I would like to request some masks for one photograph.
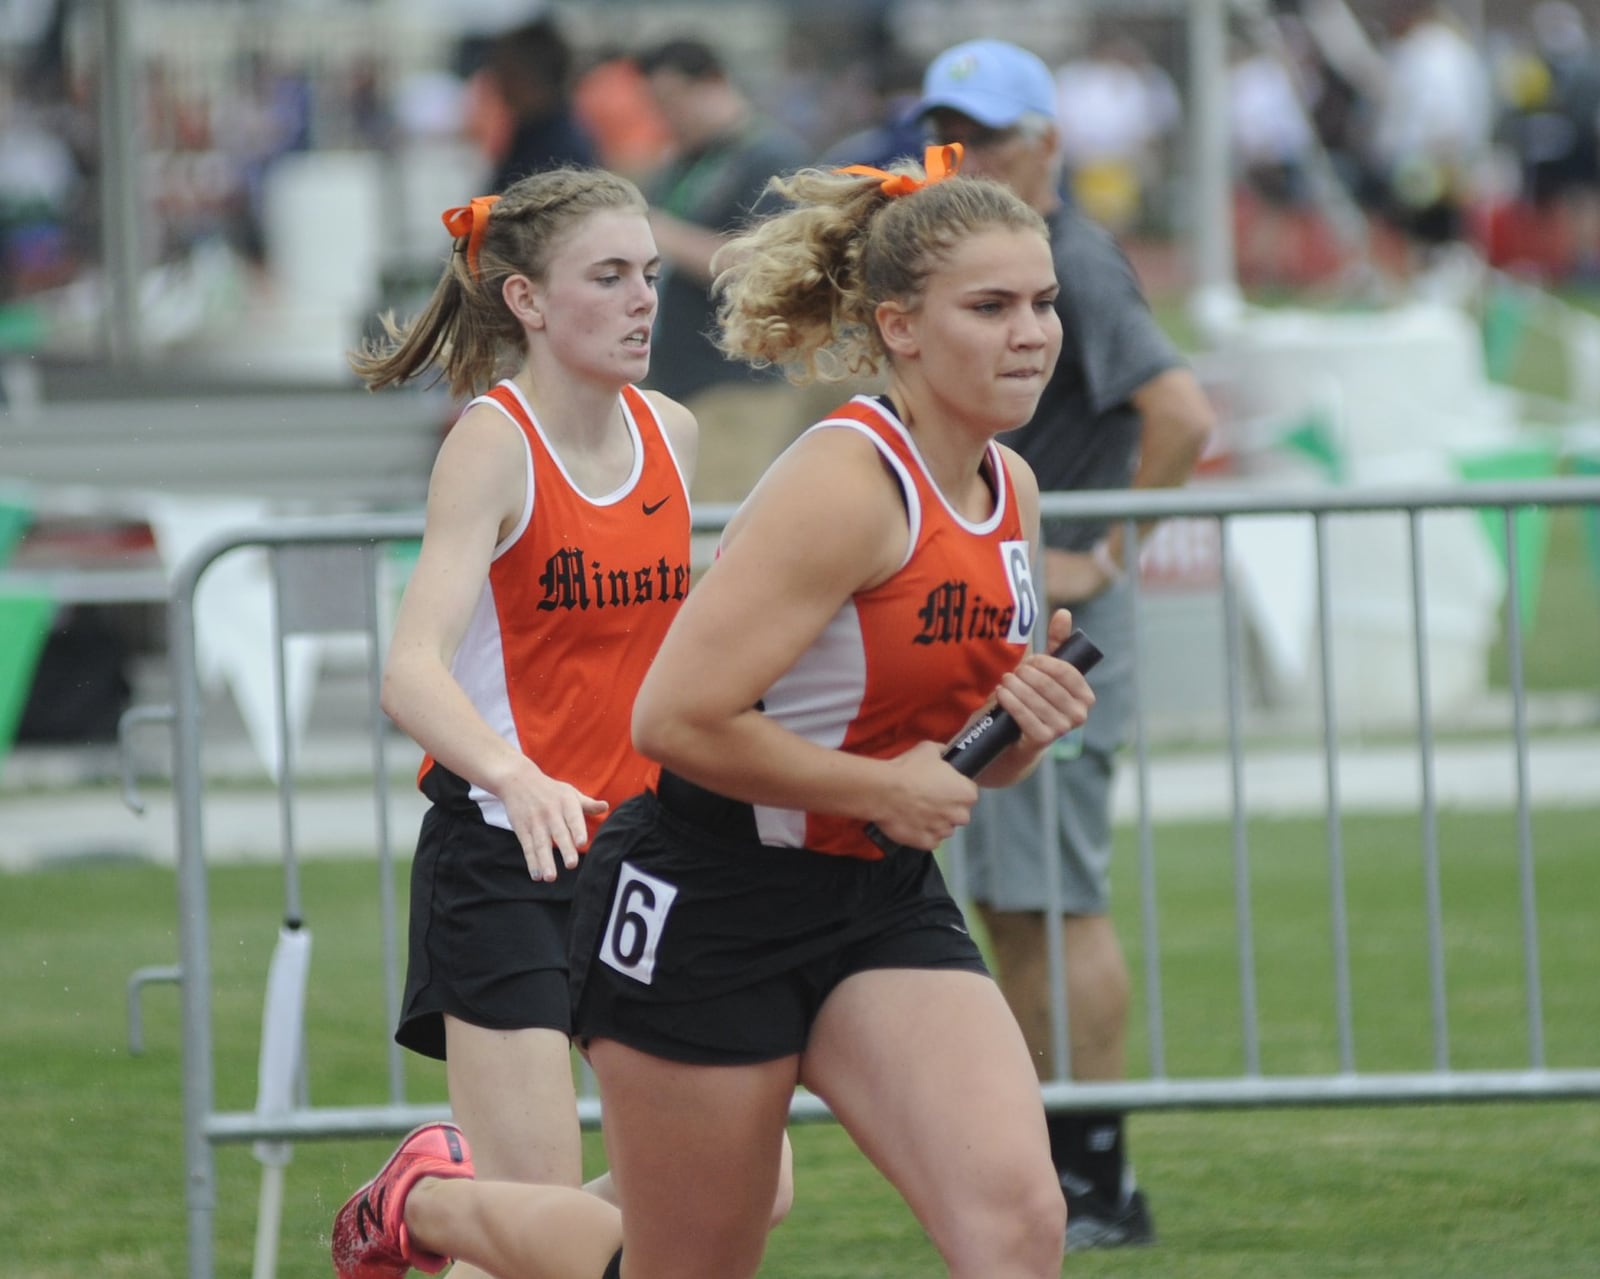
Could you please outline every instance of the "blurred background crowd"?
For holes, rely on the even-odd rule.
[[[387,309],[405,318],[430,292],[451,245],[440,212],[552,163],[597,162],[638,180],[665,265],[650,384],[692,406],[707,440],[697,501],[733,501],[801,423],[832,403],[722,360],[708,342],[710,254],[775,173],[809,163],[883,165],[924,145],[914,108],[929,60],[957,41],[992,35],[1028,46],[1054,75],[1063,194],[1118,237],[1162,323],[1200,371],[1223,422],[1201,476],[1263,482],[1533,476],[1600,463],[1600,0],[500,0],[5,0],[0,5],[0,623],[22,590],[45,657],[35,678],[33,646],[0,646],[0,730],[27,707],[51,707],[51,734],[84,734],[58,711],[94,656],[126,702],[115,643],[87,626],[101,610],[137,652],[159,654],[167,575],[206,534],[273,514],[419,507],[437,441],[459,409],[437,388],[384,397],[361,396],[344,357]],[[1175,522],[1146,551],[1140,572],[1174,591],[1214,587],[1215,538]],[[1531,351],[1539,335],[1537,401],[1489,386]],[[1600,576],[1600,523],[1592,523],[1589,556]],[[1474,632],[1473,670],[1489,639]]]
[[[914,106],[933,54],[970,37],[999,37],[1028,46],[1054,74],[1063,194],[1118,237],[1161,321],[1201,370],[1228,426],[1202,471],[1239,478],[1261,457],[1264,483],[1309,457],[1317,477],[1357,483],[1371,454],[1436,469],[1525,448],[1524,410],[1487,389],[1539,336],[1576,410],[1558,406],[1559,450],[1600,458],[1567,419],[1600,408],[1600,0],[450,0],[4,0],[0,5],[0,606],[26,570],[48,668],[65,632],[108,604],[141,651],[161,648],[150,605],[165,597],[165,576],[205,531],[268,514],[419,506],[437,441],[457,410],[440,391],[360,396],[345,356],[390,308],[404,319],[431,291],[451,244],[439,213],[544,165],[597,161],[642,183],[665,265],[650,384],[691,405],[708,440],[698,501],[732,501],[802,421],[829,405],[723,360],[706,341],[710,253],[774,173],[807,163],[880,165],[923,148]],[[27,689],[37,647],[0,644],[0,717]],[[1554,470],[1558,447],[1539,439],[1535,475]],[[63,687],[83,685],[83,658],[69,658]],[[40,675],[28,704],[60,705]]]
[[[1183,256],[1161,251],[1182,238],[1191,185],[1184,5],[1158,0],[769,0],[765,3],[484,0],[438,5],[416,0],[8,0],[0,15],[0,350],[94,356],[103,344],[104,272],[118,206],[106,198],[107,149],[121,139],[138,159],[123,207],[137,222],[126,249],[139,269],[138,339],[145,352],[246,341],[260,354],[273,335],[263,304],[325,292],[344,326],[434,277],[444,246],[437,210],[555,159],[593,159],[649,183],[693,145],[697,126],[651,90],[635,56],[645,47],[685,36],[709,46],[748,111],[791,136],[796,159],[881,160],[921,145],[907,111],[926,60],[944,44],[982,33],[1023,40],[1056,69],[1065,180],[1080,206],[1123,236],[1153,291],[1182,289]],[[1232,6],[1229,102],[1240,281],[1247,288],[1302,288],[1340,279],[1354,238],[1380,263],[1401,273],[1463,246],[1488,263],[1549,281],[1600,284],[1600,58],[1593,7],[1562,0],[1256,0]],[[106,118],[107,76],[115,55],[130,69],[132,119]],[[337,358],[341,332],[320,344]]]

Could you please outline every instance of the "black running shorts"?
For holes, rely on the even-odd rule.
[[[726,839],[680,817],[649,792],[626,802],[610,815],[587,857],[571,924],[573,1001],[578,1042],[607,1037],[666,1059],[702,1064],[749,1064],[802,1052],[819,1008],[836,985],[854,973],[878,968],[947,968],[987,973],[981,956],[931,854],[911,850],[874,861]]]
[[[548,1028],[571,1034],[571,1008],[567,970],[567,929],[577,872],[562,868],[555,883],[533,881],[517,838],[510,831],[484,823],[477,815],[435,806],[425,813],[412,866],[407,980],[396,1041],[405,1047],[441,1060],[447,1056],[443,1018],[446,1013],[472,1025],[499,1030]]]

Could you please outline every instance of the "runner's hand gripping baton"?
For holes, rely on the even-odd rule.
[[[964,776],[974,779],[1006,749],[1020,739],[1021,729],[1009,712],[997,706],[981,718],[945,749],[942,758]],[[1070,664],[1086,675],[1104,655],[1082,630],[1075,629],[1051,655]],[[906,848],[885,835],[874,822],[866,827],[866,834],[885,852],[896,852]]]

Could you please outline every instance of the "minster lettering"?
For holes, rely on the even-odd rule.
[[[608,565],[588,559],[581,547],[567,547],[551,555],[538,579],[545,595],[536,605],[542,611],[598,609],[680,601],[686,597],[691,575],[689,565],[669,563],[663,556],[654,563],[631,568]]]

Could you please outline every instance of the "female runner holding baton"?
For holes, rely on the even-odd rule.
[[[754,362],[854,373],[887,362],[887,395],[855,398],[812,428],[774,463],[727,527],[718,556],[671,627],[635,702],[634,741],[664,766],[657,790],[624,804],[597,839],[573,919],[575,1018],[601,1086],[622,1211],[624,1279],[752,1276],[760,1265],[784,1119],[797,1084],[815,1092],[907,1201],[954,1275],[967,1279],[1042,1279],[1059,1275],[1065,1211],[1050,1159],[1036,1077],[1019,1031],[929,853],[967,820],[979,789],[940,757],[946,743],[996,701],[1022,733],[982,774],[983,785],[1005,785],[1032,770],[1049,744],[1085,720],[1093,697],[1080,671],[1031,645],[1037,614],[1030,564],[1038,536],[1038,493],[1029,468],[994,437],[1031,417],[1061,344],[1054,271],[1042,220],[1000,184],[954,176],[958,148],[929,151],[929,170],[804,172],[776,186],[793,204],[724,249],[722,345]],[[1051,648],[1067,640],[1072,619],[1062,610],[1047,623]],[[908,849],[887,855],[864,832],[866,822]]]

